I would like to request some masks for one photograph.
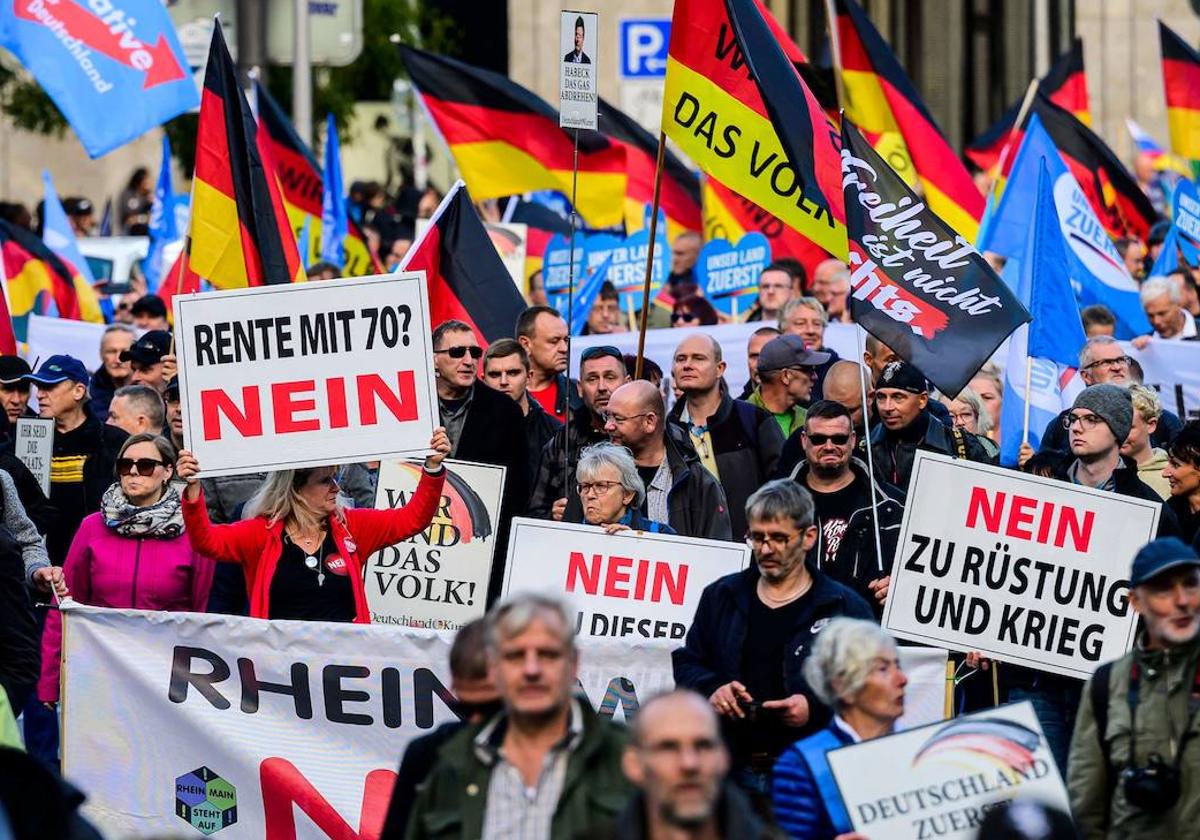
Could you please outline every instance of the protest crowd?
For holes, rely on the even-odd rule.
[[[806,85],[798,51],[760,3],[675,0],[656,188],[602,202],[599,155],[654,156],[657,140],[594,94],[595,16],[564,11],[563,113],[499,74],[401,44],[408,72],[463,178],[440,188],[341,182],[332,118],[320,164],[264,89],[249,108],[217,23],[203,83],[189,227],[166,223],[172,184],[139,167],[104,221],[90,198],[9,196],[0,206],[0,351],[0,839],[117,837],[608,838],[1200,838],[1200,202],[1182,139],[1171,154],[1145,138],[1128,170],[1074,114],[1088,109],[1053,80],[1082,70],[1082,55],[1066,55],[1008,121],[993,157],[979,142],[958,156],[856,0],[835,0],[843,53],[907,104],[887,111],[912,171],[901,177],[852,106],[840,114]],[[723,162],[748,156],[738,131],[702,126],[712,89],[737,103],[801,190],[801,204]],[[80,246],[102,228],[151,242],[125,293],[88,282]],[[523,194],[489,192],[492,176],[525,141],[573,205],[564,218]],[[755,204],[774,232],[747,222],[742,242],[706,235],[709,196]],[[1163,25],[1164,72],[1200,72],[1200,56]],[[529,250],[515,274],[497,251],[497,231],[521,218]],[[708,46],[719,30],[755,61],[731,72]],[[287,167],[307,167],[325,201],[300,196]],[[464,149],[480,136],[493,139],[494,160]]]

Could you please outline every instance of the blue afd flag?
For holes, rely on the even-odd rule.
[[[321,228],[321,260],[342,268],[344,264],[344,240],[348,233],[348,220],[340,161],[340,146],[334,116],[331,112],[327,117],[327,129],[324,154],[322,219]]]
[[[609,271],[613,258],[611,253],[579,287],[572,312],[571,335],[582,335],[589,316]],[[561,311],[566,314],[566,308]]]
[[[1116,338],[1127,339],[1151,332],[1142,308],[1137,284],[1125,268],[1121,257],[1077,182],[1066,166],[1036,114],[1029,121],[1006,185],[990,223],[979,242],[979,249],[1000,254],[1011,260],[1020,260],[1023,255],[1038,193],[1039,162],[1044,161],[1050,180],[1051,192],[1058,210],[1059,223],[1068,248],[1072,285],[1080,306],[1103,304],[1113,312],[1117,321]]]
[[[1190,181],[1183,180],[1178,184],[1172,197],[1173,221],[1163,242],[1160,253],[1149,272],[1150,277],[1166,276],[1178,270],[1180,257],[1191,266],[1197,265],[1198,257],[1197,249],[1200,244],[1200,195]]]
[[[149,230],[150,242],[147,256],[142,263],[143,273],[146,279],[148,292],[156,292],[160,284],[163,272],[163,254],[165,246],[181,238],[178,231],[175,209],[175,199],[171,174],[171,149],[169,140],[165,133],[162,139],[162,158],[150,214]]]
[[[99,157],[172,118],[199,106],[199,93],[185,61],[171,20],[162,0],[104,0],[49,2],[42,0],[6,0],[0,4],[0,44],[10,50],[33,75],[72,126],[91,158]]]
[[[60,258],[68,262],[89,285],[94,285],[95,281],[89,265],[79,249],[75,235],[55,189],[49,171],[44,170],[42,175],[44,187],[44,209],[42,238],[45,245]]]
[[[1023,258],[1020,262],[1020,277],[1017,292],[1033,319],[1029,326],[1028,355],[1043,358],[1071,368],[1077,364],[1079,350],[1087,340],[1070,283],[1069,247],[1064,238],[1047,168],[1044,162],[1040,162],[1037,199]]]

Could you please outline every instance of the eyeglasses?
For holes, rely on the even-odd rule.
[[[764,533],[751,531],[747,533],[745,540],[748,545],[754,549],[759,549],[769,543],[777,550],[781,550],[785,548],[792,542],[802,534],[798,533],[792,534],[777,533]]]
[[[599,358],[608,357],[614,358],[624,363],[624,358],[621,352],[617,347],[610,345],[601,345],[587,348],[582,353],[580,358],[581,362],[591,361]]]
[[[1114,369],[1130,366],[1133,360],[1130,356],[1124,355],[1112,359],[1100,360],[1095,361],[1083,367],[1082,370],[1089,371],[1101,367],[1106,367]]]
[[[1070,430],[1075,423],[1078,422],[1082,430],[1087,431],[1094,429],[1104,420],[1101,417],[1093,413],[1088,413],[1080,415],[1070,414],[1063,417],[1062,422],[1063,429]]]
[[[594,494],[597,495],[602,495],[606,494],[615,487],[620,487],[622,483],[611,481],[598,481],[594,482],[583,482],[576,484],[576,490],[579,496],[583,497]]]
[[[147,476],[152,474],[157,467],[166,466],[166,462],[149,458],[140,458],[136,459],[126,458],[118,458],[116,462],[116,469],[119,476],[128,476],[134,473],[135,469],[138,476]]]
[[[608,412],[601,412],[599,416],[605,425],[612,422],[618,425],[633,419],[648,416],[654,412],[644,412],[626,416]]]
[[[671,322],[675,323],[683,321],[699,320],[699,316],[695,313],[691,312],[672,312]]]
[[[436,354],[446,353],[451,359],[463,359],[469,352],[472,359],[479,360],[483,354],[483,349],[476,345],[470,346],[464,345],[433,351]]]
[[[806,431],[805,436],[810,443],[815,446],[822,446],[831,441],[835,446],[845,446],[849,441],[850,435],[845,433],[831,434],[810,433]]]

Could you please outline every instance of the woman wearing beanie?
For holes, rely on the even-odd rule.
[[[179,493],[170,484],[175,472],[175,450],[166,439],[148,432],[127,437],[116,459],[117,481],[103,494],[101,510],[85,518],[73,538],[64,567],[64,576],[73,598],[81,603],[104,607],[172,611],[204,611],[213,577],[214,561],[194,551],[185,532]],[[58,611],[49,612],[42,642],[42,669],[37,698],[50,704],[59,700],[59,669],[61,645],[61,617]]]

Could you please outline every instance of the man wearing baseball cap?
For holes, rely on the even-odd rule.
[[[0,406],[4,411],[6,423],[0,427],[9,440],[15,439],[15,428],[17,420],[23,417],[37,417],[28,407],[30,396],[30,384],[26,378],[32,371],[24,359],[15,355],[0,355]]]
[[[1200,738],[1191,737],[1199,713],[1196,700],[1200,677],[1200,556],[1183,542],[1173,537],[1147,543],[1135,556],[1130,576],[1129,604],[1141,619],[1141,629],[1133,649],[1120,659],[1097,668],[1083,693],[1070,746],[1068,782],[1071,804],[1082,837],[1162,838],[1196,836],[1200,787]]]
[[[87,409],[90,375],[81,361],[68,355],[54,355],[45,360],[36,372],[25,377],[36,386],[40,417],[54,419],[55,430],[51,464],[51,485],[50,500],[54,510],[54,521],[47,534],[47,547],[52,563],[62,565],[79,524],[85,516],[99,510],[103,493],[112,484],[117,453],[127,434],[119,428],[101,423]]]
[[[872,400],[880,422],[871,429],[871,443],[876,474],[885,487],[889,485],[907,493],[909,486],[915,454],[918,449],[983,463],[995,463],[981,443],[971,434],[946,425],[930,413],[926,378],[916,367],[904,361],[892,361],[882,368],[876,380]]]
[[[132,371],[129,384],[141,384],[149,386],[161,393],[166,390],[167,378],[162,359],[171,352],[171,334],[164,330],[153,330],[144,334],[126,350],[121,352],[120,359],[130,363]]]
[[[809,349],[801,336],[788,334],[776,337],[767,343],[760,352],[757,370],[760,385],[748,396],[747,401],[771,413],[779,425],[785,439],[801,428],[805,420],[805,407],[809,403],[817,374],[817,368],[832,359],[829,353]]]
[[[130,313],[133,318],[134,324],[138,329],[150,331],[166,331],[170,329],[165,302],[156,294],[147,294],[135,301],[130,308]]]

